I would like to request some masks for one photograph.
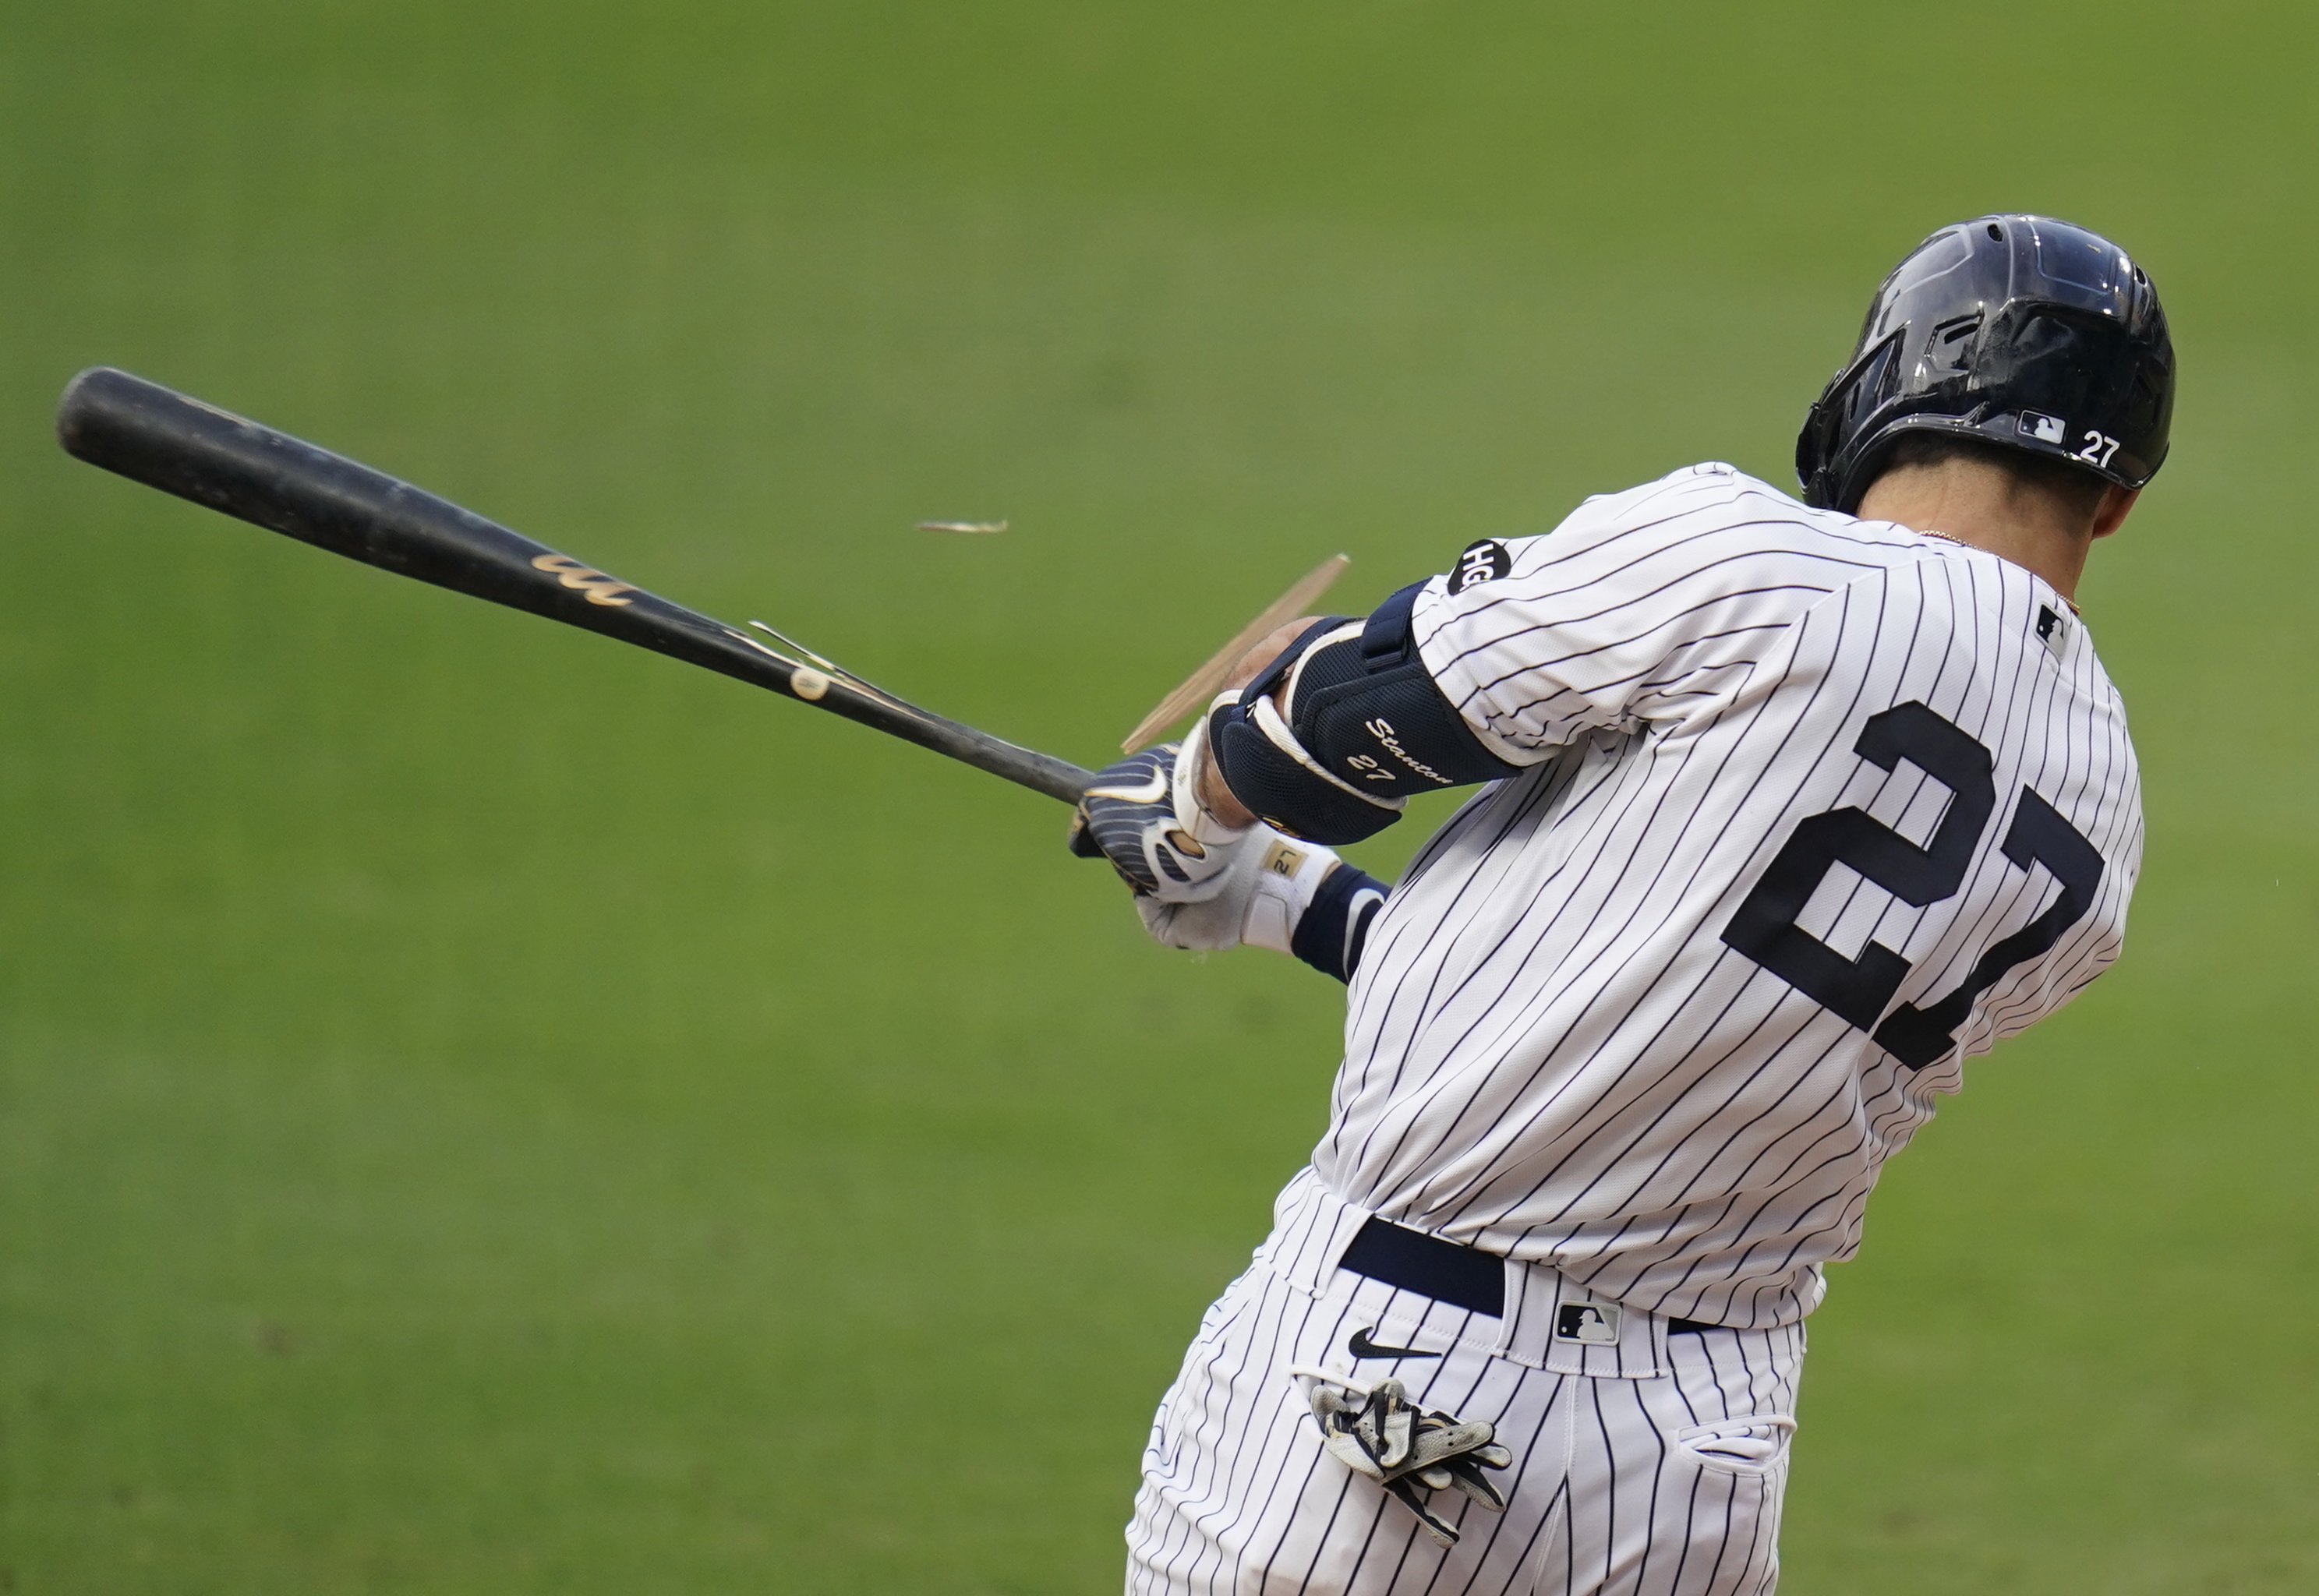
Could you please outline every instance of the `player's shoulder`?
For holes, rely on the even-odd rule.
[[[1709,461],[1683,467],[1622,491],[1589,497],[1556,531],[1618,536],[1655,536],[1668,540],[1714,535],[1769,549],[1886,551],[1867,556],[1870,564],[1915,558],[1924,541],[1919,535],[1887,523],[1865,522],[1842,512],[1809,506],[1791,494],[1725,462]]]
[[[1690,588],[1692,577],[1744,588],[1770,581],[1802,591],[1828,591],[1895,564],[1920,557],[1925,539],[1908,529],[1813,508],[1724,462],[1692,464],[1624,491],[1589,497],[1546,535],[1471,548],[1451,586],[1452,592],[1493,573],[1563,586],[1577,581],[1605,580],[1647,587],[1672,581]]]

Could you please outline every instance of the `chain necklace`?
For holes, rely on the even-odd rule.
[[[1911,528],[1923,536],[1944,541],[1961,547],[1974,548],[1978,546],[1956,536],[1937,529],[1928,528]],[[2057,596],[2061,596],[2073,616],[2082,618],[2082,609],[2073,599],[2059,594],[2057,590]]]

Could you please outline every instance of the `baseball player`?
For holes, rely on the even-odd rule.
[[[1274,1232],[1208,1313],[1154,1422],[1129,1535],[1131,1592],[1629,1592],[1643,1596],[1771,1591],[1806,1318],[1822,1299],[1826,1265],[1852,1256],[1878,1169],[1961,1084],[1963,1061],[2058,1009],[2116,959],[2143,839],[2136,766],[2120,702],[2071,598],[2091,544],[2116,530],[2167,452],[2175,373],[2165,319],[2143,270],[2103,238],[2044,217],[1996,214],[1934,233],[1877,290],[1855,352],[1808,413],[1797,450],[1801,500],[1719,463],[1584,502],[1548,536],[1473,544],[1448,573],[1401,590],[1367,618],[1300,621],[1256,649],[1184,744],[1145,750],[1105,771],[1081,807],[1073,846],[1112,860],[1151,934],[1173,947],[1269,946],[1348,982],[1349,1013],[1326,1135],[1278,1198]],[[1332,852],[1394,822],[1412,791],[1480,787],[1390,888]]]

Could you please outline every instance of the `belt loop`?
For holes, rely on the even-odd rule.
[[[1276,1203],[1274,1232],[1256,1255],[1256,1260],[1312,1296],[1323,1294],[1342,1255],[1370,1214],[1327,1192],[1316,1173],[1308,1167],[1293,1177]]]
[[[1508,1308],[1494,1352],[1532,1367],[1544,1367],[1548,1355],[1551,1330],[1558,1303],[1560,1276],[1550,1267],[1528,1265],[1508,1258]]]

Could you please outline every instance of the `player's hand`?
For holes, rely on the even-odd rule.
[[[1179,780],[1179,746],[1170,744],[1145,749],[1100,771],[1075,812],[1069,841],[1072,852],[1084,857],[1105,857],[1141,902],[1182,906],[1216,897],[1252,827],[1224,825],[1201,806],[1188,781]]]
[[[1237,843],[1213,894],[1195,902],[1169,902],[1140,896],[1134,904],[1148,933],[1163,945],[1188,951],[1219,951],[1245,943],[1290,953],[1295,932],[1324,878],[1339,864],[1339,856],[1329,848],[1287,837],[1268,825],[1258,824]]]

